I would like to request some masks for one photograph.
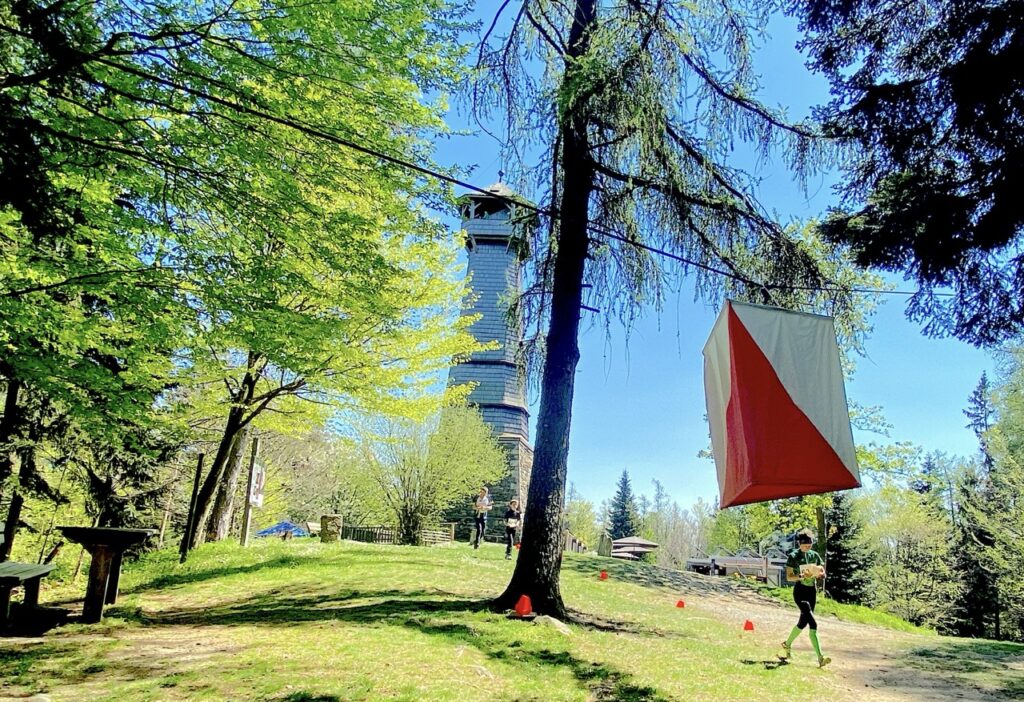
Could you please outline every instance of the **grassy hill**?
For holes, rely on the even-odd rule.
[[[839,607],[821,615],[821,641],[835,665],[819,671],[805,636],[796,643],[794,663],[780,666],[774,655],[796,617],[796,609],[743,584],[588,556],[568,555],[562,572],[565,599],[581,620],[564,633],[552,626],[515,621],[487,610],[487,599],[503,589],[513,566],[493,544],[475,552],[466,545],[420,549],[346,543],[331,545],[298,540],[261,542],[245,550],[232,543],[202,547],[184,567],[171,552],[156,552],[125,568],[121,598],[100,626],[68,625],[36,638],[0,638],[0,701],[44,693],[54,700],[260,700],[286,702],[336,702],[340,700],[539,701],[625,700],[649,702],[668,700],[855,700],[1006,699],[1024,694],[1024,646],[961,640],[879,626],[892,622],[874,613]],[[44,593],[43,603],[80,595],[82,584]],[[602,567],[611,573],[607,582],[597,578]],[[754,622],[754,632],[742,631],[747,618]]]

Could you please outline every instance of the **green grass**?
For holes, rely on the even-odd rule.
[[[1024,699],[1024,677],[1007,675],[1008,666],[1020,666],[1019,662],[1024,655],[1024,645],[1012,643],[987,640],[946,639],[933,645],[914,647],[907,652],[903,660],[906,665],[927,672],[940,671],[966,681],[974,686],[991,692],[1001,699]]]
[[[936,635],[935,631],[929,628],[918,626],[889,613],[883,612],[859,605],[843,604],[827,598],[818,597],[814,613],[817,617],[828,616],[833,616],[841,621],[854,622],[899,631],[924,635]],[[791,588],[781,588],[758,586],[758,591],[773,598],[777,599],[796,609]]]
[[[460,702],[598,701],[665,702],[669,700],[792,700],[812,690],[839,689],[833,670],[818,671],[808,655],[782,667],[774,657],[781,632],[762,625],[753,634],[741,634],[742,615],[722,610],[729,598],[689,580],[686,609],[675,608],[682,582],[677,574],[640,565],[567,553],[561,582],[566,603],[590,623],[572,625],[568,636],[550,627],[511,620],[488,610],[488,600],[503,589],[513,567],[492,544],[475,553],[464,544],[434,548],[376,546],[348,543],[326,545],[298,540],[261,542],[245,550],[232,543],[204,546],[182,567],[172,551],[153,553],[125,567],[120,600],[100,626],[63,626],[38,639],[0,639],[0,698],[46,692],[56,700],[176,701],[255,700],[271,702],[323,702],[389,700]],[[943,652],[911,654],[915,665],[927,665]],[[51,599],[74,592],[70,586],[48,592]],[[612,577],[603,583],[596,575],[604,567]],[[758,598],[749,587],[736,596]]]

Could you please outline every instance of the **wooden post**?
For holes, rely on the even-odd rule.
[[[194,481],[186,523],[185,532],[182,539],[180,547],[180,563],[185,563],[192,538],[192,533],[195,527],[195,513],[196,503],[200,486],[202,470],[205,454],[200,453],[198,458]]]
[[[10,597],[13,586],[9,587],[5,585],[0,586],[0,625],[6,624],[9,619],[10,613]]]
[[[112,604],[116,603],[119,591],[119,580],[123,556],[123,551],[119,550],[112,557],[105,598],[105,604]]]
[[[241,545],[244,547],[248,545],[251,522],[251,510],[252,506],[251,502],[253,485],[254,471],[259,444],[259,437],[253,437],[249,465],[247,486],[245,496],[244,513],[241,531]]]
[[[166,531],[173,505],[174,491],[175,485],[177,481],[180,470],[180,466],[176,466],[168,490],[168,494],[159,532],[158,541],[158,548],[162,548],[164,541]]]
[[[101,621],[103,609],[106,599],[108,582],[114,554],[112,550],[103,545],[97,545],[91,550],[92,560],[81,622],[88,623],[97,623]]]

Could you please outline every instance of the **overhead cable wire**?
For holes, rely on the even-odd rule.
[[[107,66],[210,101],[235,111],[269,121],[379,159],[419,174],[512,204],[555,219],[562,219],[556,212],[533,205],[527,201],[504,195],[425,166],[388,154],[312,126],[194,88],[139,68],[106,58],[100,58],[96,61]],[[900,291],[871,288],[852,289],[839,287],[791,286],[779,284],[766,284],[698,262],[668,251],[632,240],[620,234],[605,230],[589,222],[585,225],[589,231],[700,269],[708,272],[756,286],[766,291],[777,290],[841,291],[880,294],[914,295],[921,291]],[[952,295],[952,293],[932,292],[933,295]]]

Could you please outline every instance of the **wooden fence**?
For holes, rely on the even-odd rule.
[[[377,544],[396,544],[400,543],[398,530],[391,527],[381,526],[346,526],[342,527],[340,535],[341,539]],[[422,542],[426,545],[435,545],[453,542],[455,523],[443,523],[436,528],[430,529],[424,529],[421,533]]]
[[[565,536],[564,551],[567,551],[581,553],[585,553],[587,550],[586,544],[584,543],[571,533],[566,531]]]

